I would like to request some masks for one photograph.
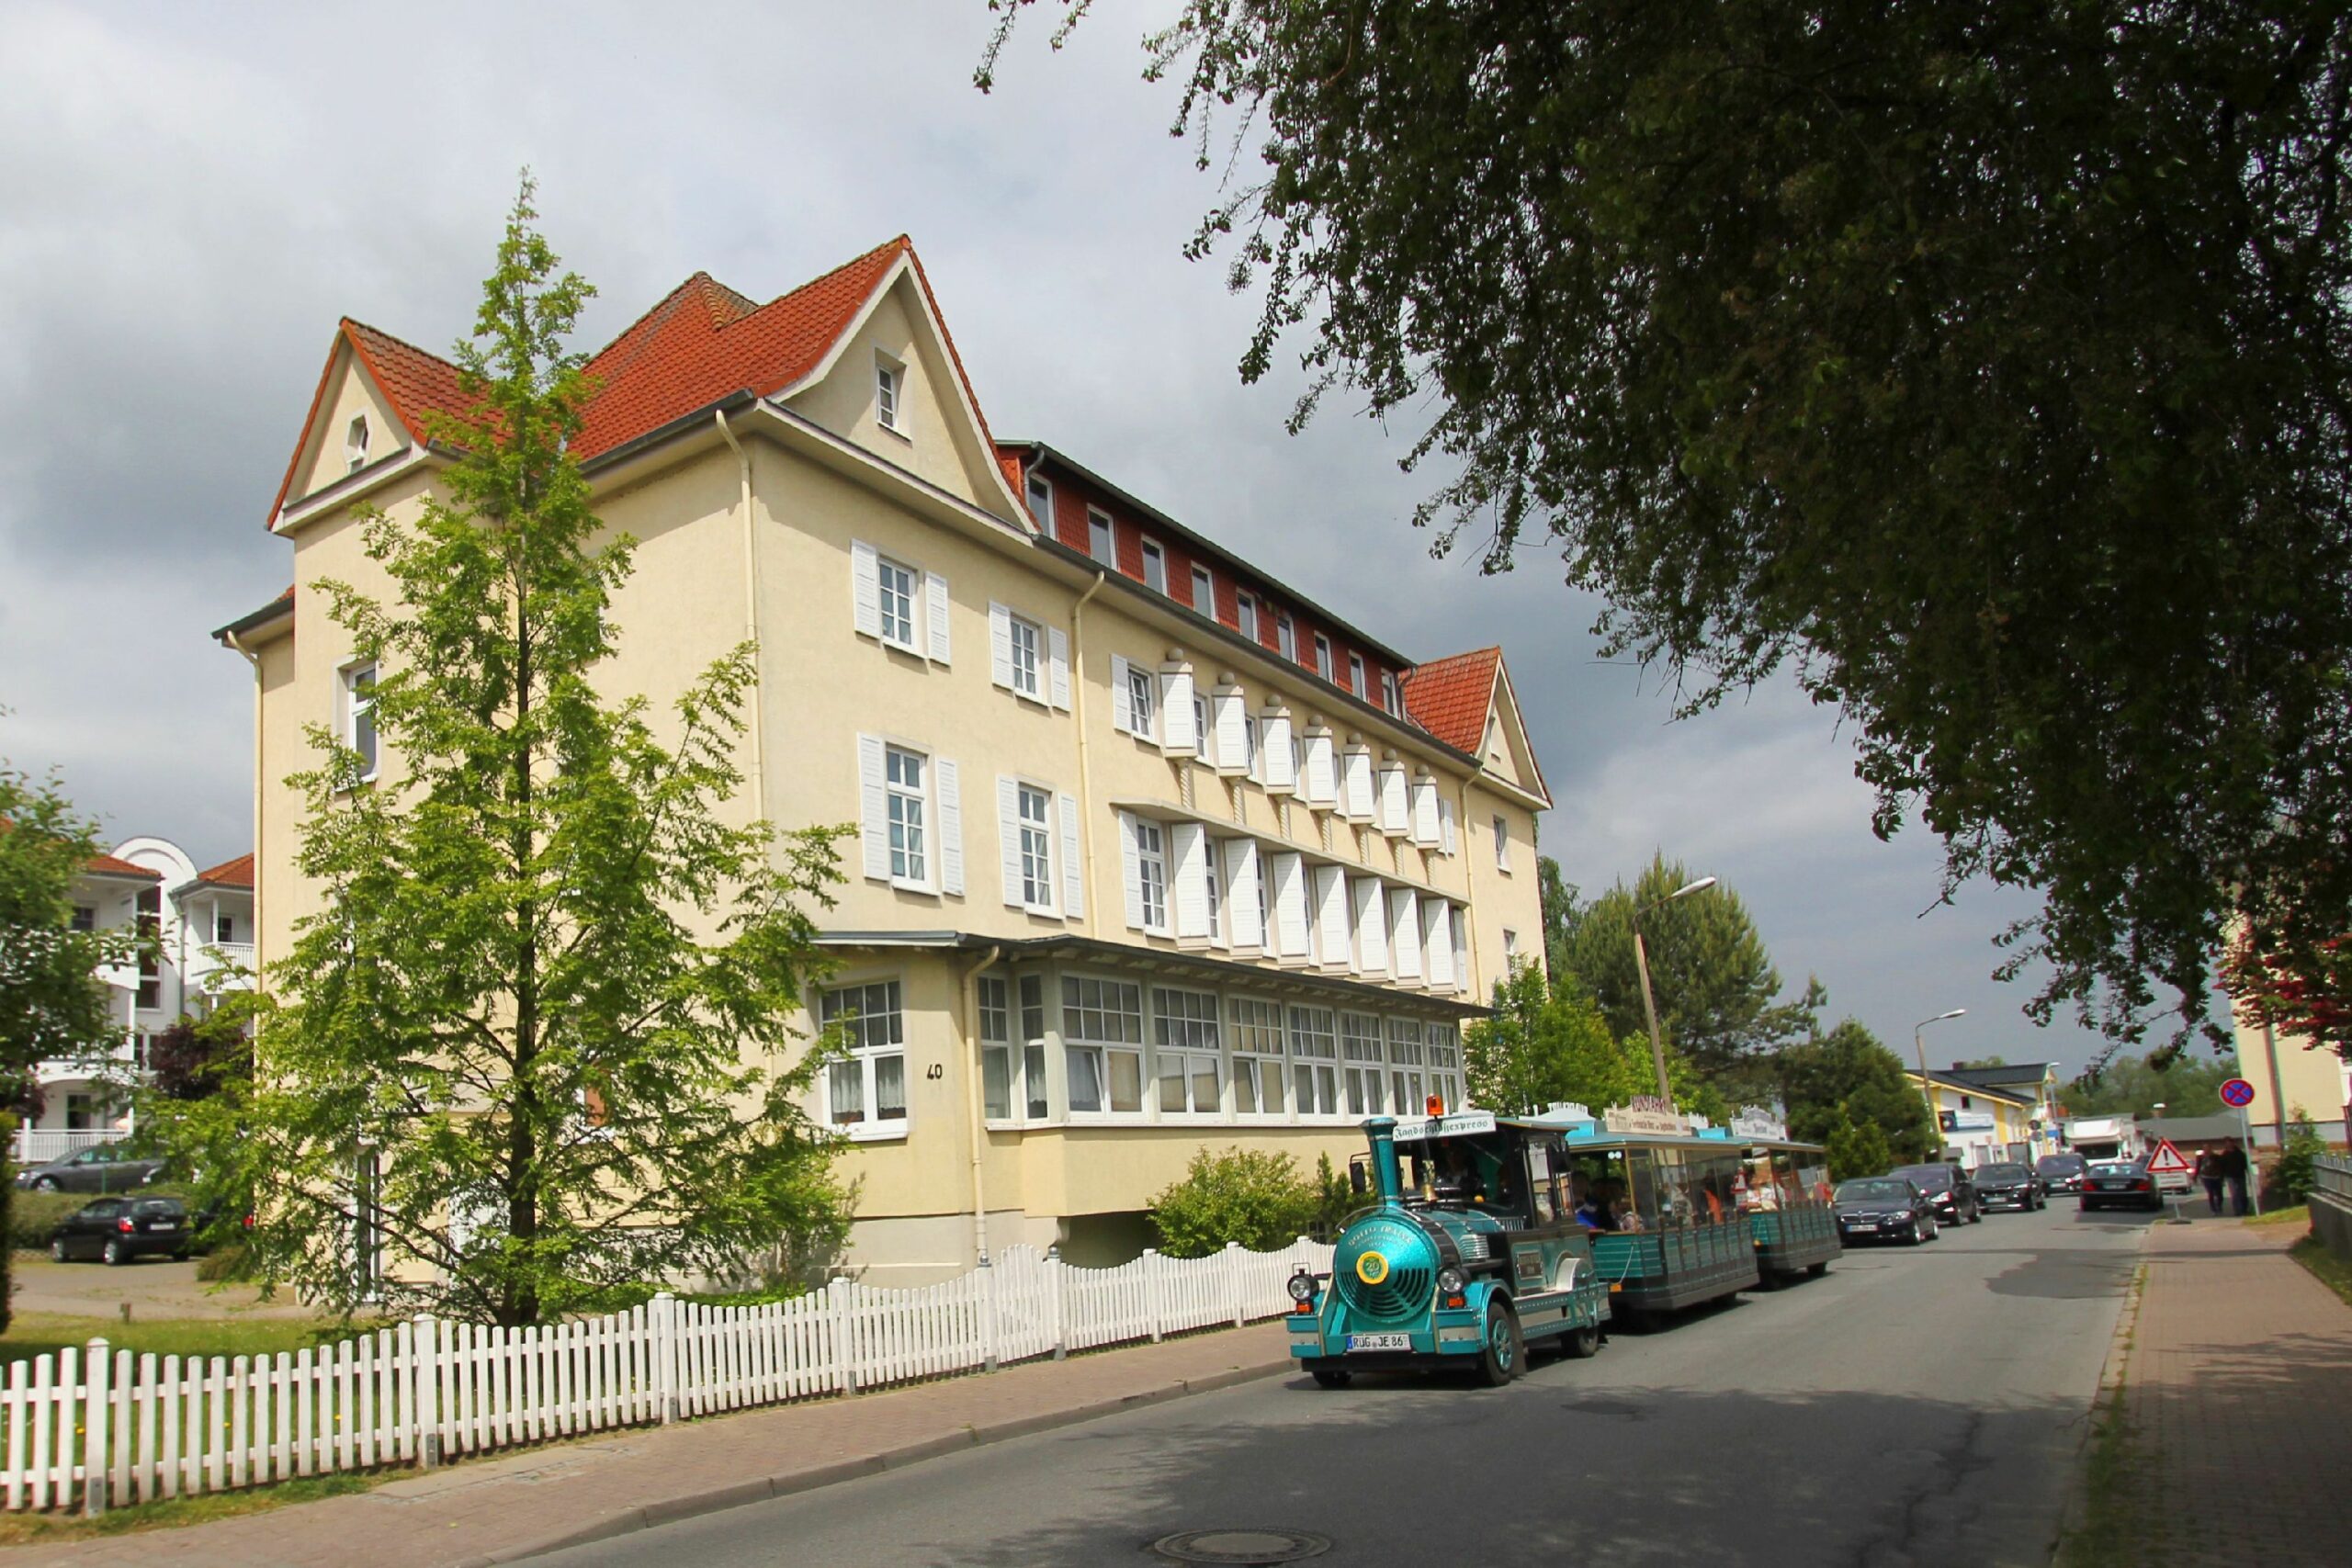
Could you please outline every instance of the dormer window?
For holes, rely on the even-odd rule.
[[[876,420],[883,429],[904,434],[899,421],[899,406],[903,379],[903,366],[877,353],[876,364]]]
[[[1381,682],[1383,706],[1390,715],[1401,716],[1401,705],[1399,689],[1395,673],[1384,671],[1381,676]]]
[[[347,427],[345,451],[347,472],[356,472],[368,463],[370,434],[368,416],[363,413],[353,416]]]

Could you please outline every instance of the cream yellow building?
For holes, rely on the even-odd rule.
[[[1363,1113],[1464,1102],[1459,1029],[1515,955],[1540,948],[1534,820],[1550,802],[1498,649],[1417,664],[1044,444],[992,438],[911,246],[901,238],[763,307],[696,274],[596,356],[601,389],[577,444],[605,524],[639,540],[636,571],[611,606],[620,649],[603,682],[664,705],[701,667],[748,635],[760,645],[741,807],[784,824],[850,823],[856,831],[823,941],[840,962],[803,1026],[854,1012],[854,1055],[828,1073],[813,1111],[845,1134],[861,1197],[850,1262],[881,1283],[938,1278],[1010,1243],[1057,1244],[1076,1262],[1129,1257],[1146,1242],[1145,1207],[1204,1143],[1347,1156]],[[313,588],[327,577],[389,597],[391,586],[360,549],[356,506],[412,516],[450,457],[425,441],[424,413],[460,402],[453,368],[411,345],[348,320],[341,324],[268,525],[293,547],[291,592],[219,634],[255,666],[259,958],[268,963],[318,896],[293,870],[300,800],[281,781],[309,761],[303,727],[319,724],[370,748],[369,682]]]
[[[1905,1068],[1905,1076],[1915,1092],[1923,1092],[1934,1108],[1941,1142],[1940,1158],[1971,1169],[1990,1163],[2032,1160],[2044,1151],[2036,1140],[2036,1102],[2030,1093],[2012,1088],[1996,1088],[1968,1077],[1929,1069],[1923,1079],[1919,1070]]]
[[[2253,1098],[2244,1112],[2256,1148],[2277,1148],[2283,1138],[2281,1106],[2285,1122],[2290,1125],[2299,1112],[2308,1116],[2323,1140],[2340,1146],[2347,1142],[2347,1117],[2352,1117],[2352,1067],[2338,1052],[2299,1034],[2283,1033],[2241,1014],[2235,1021],[2237,1072],[2253,1089]]]

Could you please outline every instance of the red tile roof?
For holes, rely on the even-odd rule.
[[[1422,663],[1403,675],[1403,698],[1408,716],[1439,739],[1461,751],[1476,754],[1483,738],[1501,656],[1500,647],[1492,647]]]
[[[85,869],[94,874],[160,882],[163,878],[159,872],[103,853],[91,857]]]
[[[229,887],[250,889],[255,886],[254,855],[249,852],[198,873],[196,879],[198,883]]]
[[[587,405],[573,452],[583,459],[593,458],[741,390],[770,397],[816,370],[902,256],[908,260],[935,319],[940,312],[909,237],[902,235],[763,306],[697,271],[590,359],[585,370],[600,384]],[[416,446],[424,445],[428,411],[462,414],[469,405],[454,364],[347,318],[338,327],[390,400]],[[947,352],[976,416],[980,406],[942,317]],[[273,519],[287,500],[301,454],[299,447],[270,511]],[[324,372],[303,428],[306,439],[327,388]]]

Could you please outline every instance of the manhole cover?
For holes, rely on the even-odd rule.
[[[1251,1568],[1296,1562],[1322,1555],[1332,1546],[1329,1539],[1298,1530],[1261,1529],[1214,1529],[1177,1533],[1153,1542],[1152,1551],[1176,1562],[1204,1564],[1248,1565]]]

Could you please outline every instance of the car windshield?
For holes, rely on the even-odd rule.
[[[1905,1201],[1909,1195],[1909,1182],[1888,1178],[1849,1180],[1839,1185],[1835,1191],[1836,1201],[1842,1202],[1880,1201]]]
[[[2037,1163],[2037,1169],[2045,1173],[2066,1173],[2078,1172],[2084,1168],[2085,1163],[2079,1156],[2053,1156],[2041,1157]]]
[[[2022,1181],[2030,1179],[2030,1174],[2023,1165],[2004,1163],[1985,1166],[1977,1172],[1977,1181]]]
[[[1891,1176],[1905,1179],[1924,1190],[1936,1190],[1950,1187],[1953,1181],[1949,1168],[1939,1166],[1900,1168],[1890,1173]]]
[[[132,1206],[132,1214],[144,1218],[176,1218],[185,1214],[184,1207],[178,1200],[167,1198],[151,1198],[138,1201]]]

